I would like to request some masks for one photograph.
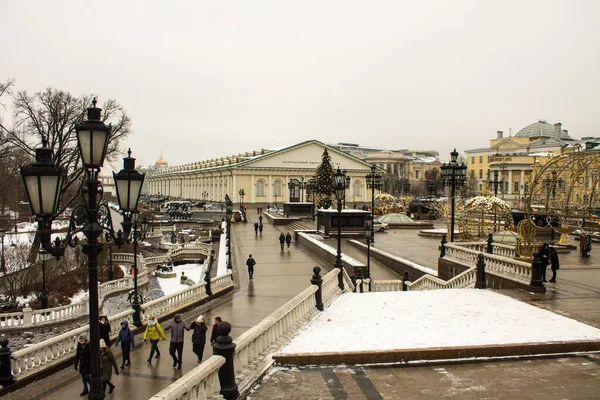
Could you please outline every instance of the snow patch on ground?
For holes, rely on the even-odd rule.
[[[458,289],[454,290],[420,291],[412,292],[344,293],[282,349],[280,353],[312,353],[346,351],[364,351],[419,348],[492,345],[499,344],[587,340],[600,340],[600,330],[576,321],[487,290]]]
[[[168,295],[189,287],[188,285],[182,284],[180,282],[181,273],[184,272],[187,277],[193,280],[196,284],[202,282],[204,278],[204,264],[182,264],[184,265],[174,266],[173,270],[178,275],[174,278],[163,278],[157,277],[160,286],[166,297]]]

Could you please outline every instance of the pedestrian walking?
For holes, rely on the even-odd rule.
[[[80,394],[80,396],[84,396],[89,393],[88,386],[90,382],[90,348],[89,343],[87,339],[87,335],[83,333],[79,337],[79,342],[77,345],[76,353],[74,363],[74,369],[80,373],[83,385],[83,390]]]
[[[105,392],[108,385],[109,389],[109,394],[113,392],[115,388],[115,385],[111,383],[112,376],[112,372],[113,368],[118,377],[119,373],[118,367],[114,356],[112,352],[103,339],[100,339],[101,363],[101,371],[103,392]]]
[[[257,214],[260,215],[260,207],[257,207]]]
[[[180,370],[182,365],[182,357],[184,341],[184,330],[190,331],[190,329],[185,323],[182,318],[180,314],[175,314],[173,319],[170,324],[171,334],[169,353],[173,359],[173,368]]]
[[[279,237],[279,239],[281,250],[285,249],[284,248],[284,244],[286,240],[286,237],[282,231]]]
[[[104,315],[99,317],[99,327],[100,339],[103,339],[108,346],[110,343],[110,337],[111,327],[107,316]]]
[[[160,356],[160,351],[158,347],[158,343],[160,339],[166,340],[166,336],[162,328],[155,315],[150,317],[143,336],[144,343],[149,337],[151,344],[151,349],[149,357],[146,363],[150,364],[153,357],[155,352],[156,353],[155,357],[158,359]]]
[[[259,225],[259,231],[260,235],[262,235],[263,227],[262,221]]]
[[[248,260],[247,258],[246,264],[248,268],[249,279],[253,281],[254,266],[256,263],[251,254],[250,253]]]
[[[217,317],[219,316],[215,317],[214,322],[212,329],[210,341],[212,347],[214,343],[215,343],[218,336],[218,326],[221,321],[222,323],[222,321],[221,317]]]
[[[549,254],[551,269],[553,274],[552,277],[549,282],[555,283],[556,281],[557,272],[556,271],[560,268],[559,264],[559,260],[558,253],[556,249],[557,248],[552,247]]]
[[[207,327],[202,314],[197,319],[190,324],[190,327],[193,331],[192,337],[193,351],[198,357],[197,363],[200,364],[202,361],[204,348],[206,343],[206,337]]]
[[[259,217],[259,223],[262,225],[263,218],[261,214]]]
[[[549,247],[548,243],[543,243],[542,248],[539,250],[538,255],[539,258],[541,263],[541,272],[542,282],[547,282],[546,277],[546,271],[548,266],[550,262],[549,257]]]
[[[255,236],[257,236],[258,235],[259,225],[256,221],[254,224]]]
[[[132,348],[135,348],[134,337],[133,333],[129,327],[128,320],[121,321],[121,329],[117,338],[115,342],[115,348],[121,343],[122,357],[122,362],[121,369],[124,369],[125,366],[130,366],[131,363],[130,358],[130,352]]]
[[[286,239],[287,249],[289,250],[292,239],[292,237],[290,233],[288,231],[286,237],[285,241]]]

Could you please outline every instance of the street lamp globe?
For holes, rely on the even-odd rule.
[[[338,200],[340,200],[343,198],[345,189],[345,175],[343,171],[342,172],[338,166],[338,168],[334,176],[335,178],[335,193]]]
[[[102,167],[107,150],[110,134],[110,127],[106,126],[101,120],[101,109],[96,107],[97,100],[94,98],[92,102],[93,106],[87,109],[87,120],[77,125],[76,130],[79,148],[81,155],[83,165],[87,168],[94,169],[98,169]]]
[[[136,211],[145,175],[138,172],[135,168],[135,160],[137,159],[131,157],[131,151],[129,148],[128,152],[128,156],[123,159],[124,165],[123,169],[117,173],[113,173],[119,206],[124,213],[130,213]]]
[[[42,262],[44,262],[49,261],[52,257],[53,259],[53,255],[47,251],[42,247],[41,247],[38,253],[38,260]]]
[[[21,175],[25,184],[26,194],[30,204],[32,214],[39,218],[46,218],[53,219],[57,214],[65,173],[64,169],[55,166],[52,160],[53,156],[53,151],[47,147],[47,143],[44,138],[42,148],[36,149],[35,163],[21,167]]]
[[[149,222],[147,217],[144,217],[142,220],[141,225],[142,233],[143,231],[144,235],[148,232],[149,228]]]

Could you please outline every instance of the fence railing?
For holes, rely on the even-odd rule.
[[[494,255],[506,257],[516,257],[516,252],[514,246],[498,243],[492,243],[492,250]],[[487,242],[457,242],[456,245],[480,252],[487,253]]]
[[[19,379],[19,375],[35,371],[40,368],[44,368],[57,361],[74,355],[77,345],[79,336],[83,333],[89,334],[89,326],[87,325],[36,344],[27,348],[16,351],[12,354],[13,361],[12,365],[14,378]],[[153,301],[141,305],[142,318],[146,320],[151,314],[160,316],[169,312],[197,301],[205,287],[206,283],[202,283]],[[234,284],[229,273],[228,275],[211,279],[211,289],[216,292]],[[108,317],[114,321],[126,320],[133,326],[133,310],[131,309]],[[120,324],[111,324],[111,336],[117,335],[120,329]]]
[[[220,384],[218,378],[218,373],[219,369],[225,362],[225,357],[214,355],[207,360],[152,397],[149,400],[162,400],[174,398],[178,399],[203,400],[221,399],[220,393]]]
[[[473,267],[459,274],[447,281],[445,281],[437,277],[430,275],[424,275],[413,282],[408,281],[406,282],[407,290],[412,291],[448,289],[457,289],[470,288],[474,287],[476,280],[476,267]]]
[[[495,273],[504,277],[514,279],[523,282],[529,282],[531,278],[531,264],[523,261],[518,260],[508,257],[490,254],[465,247],[461,244],[445,243],[446,250],[446,254],[444,258],[472,268],[476,263],[478,254],[483,254],[487,272]]]

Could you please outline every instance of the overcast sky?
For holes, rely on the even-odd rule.
[[[34,1],[0,0],[0,80],[15,77],[17,89],[34,92],[50,86],[76,94],[94,93],[101,102],[108,97],[118,99],[132,117],[134,133],[127,143],[142,166],[155,162],[162,150],[170,166],[257,149],[281,146],[315,138],[326,143],[349,142],[394,149],[437,149],[445,160],[454,146],[460,151],[486,146],[498,130],[515,132],[538,119],[562,123],[572,137],[600,136],[598,120],[600,88],[600,0],[482,1],[466,0],[420,1],[158,1]]]

